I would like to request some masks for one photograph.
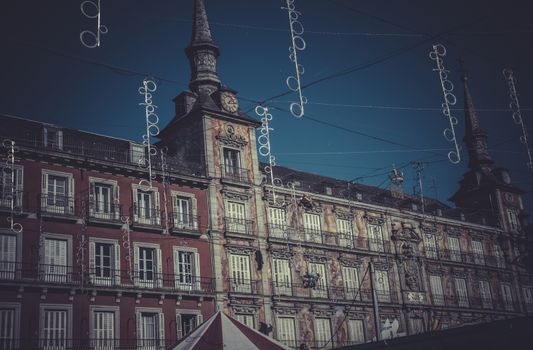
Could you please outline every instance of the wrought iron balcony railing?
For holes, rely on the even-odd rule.
[[[24,191],[19,190],[15,190],[12,196],[11,187],[4,186],[3,191],[0,191],[0,210],[5,211],[10,211],[12,203],[11,199],[13,198],[13,206],[16,214],[18,211],[19,213],[24,211],[28,209],[27,201],[27,197]]]
[[[229,278],[229,289],[231,293],[246,294],[252,294],[256,295],[259,293],[260,287],[259,281],[249,279],[233,278]]]
[[[76,215],[76,204],[75,198],[71,196],[52,194],[40,194],[40,208],[41,214],[45,214],[56,216],[63,216],[67,217]]]
[[[171,218],[171,227],[173,232],[182,231],[191,231],[195,232],[199,231],[199,216],[193,215],[191,213],[185,212],[173,211]]]
[[[91,219],[98,221],[119,222],[122,215],[122,204],[118,203],[114,201],[87,201],[85,204],[87,212],[86,215]]]
[[[50,338],[20,338],[14,339],[0,338],[0,349],[5,350],[162,350],[167,349],[175,343],[176,339],[167,338],[165,339],[159,339],[158,337],[148,338],[65,338],[69,326],[64,330],[58,329],[54,332],[51,332]]]
[[[250,183],[249,176],[249,170],[245,168],[241,168],[232,166],[226,164],[222,164],[221,167],[222,179],[229,180],[235,182],[241,183],[248,184]]]
[[[156,207],[140,206],[135,203],[131,210],[131,216],[133,219],[132,223],[138,225],[156,227],[161,228],[161,213],[160,209]]]
[[[229,217],[224,218],[225,225],[225,229],[226,233],[235,233],[249,235],[254,235],[254,222],[251,220]]]

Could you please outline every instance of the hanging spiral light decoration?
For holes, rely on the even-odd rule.
[[[80,40],[83,45],[88,48],[92,48],[99,47],[101,43],[100,36],[104,34],[108,33],[108,29],[105,25],[101,24],[101,0],[91,1],[92,0],[87,0],[82,2],[80,6],[81,12],[86,18],[92,19],[96,19],[97,23],[96,31],[85,30],[80,33]]]
[[[131,252],[131,246],[130,231],[131,219],[127,216],[122,216],[121,221],[123,224],[121,228],[122,232],[122,246],[125,252],[124,257],[125,262],[126,260],[128,271],[128,275],[129,279],[133,281],[132,263]]]
[[[152,93],[156,91],[157,87],[156,83],[152,80],[145,78],[143,81],[143,85],[138,90],[140,94],[144,96],[144,102],[138,104],[145,106],[146,132],[142,137],[144,145],[146,149],[139,161],[139,166],[148,170],[148,180],[144,179],[139,182],[139,185],[152,188],[152,182],[155,178],[152,167],[152,156],[158,155],[155,146],[151,145],[150,138],[158,135],[160,131],[158,125],[159,120],[158,116],[155,112],[157,106],[153,104],[152,97]]]
[[[511,101],[509,105],[512,112],[512,117],[515,124],[520,125],[522,133],[520,137],[520,142],[525,146],[528,159],[526,163],[527,167],[531,170],[533,170],[533,160],[532,151],[529,145],[528,136],[528,131],[525,123],[522,117],[518,96],[519,95],[516,88],[516,80],[513,71],[510,69],[504,69],[503,74],[508,84],[509,90],[509,94]]]
[[[292,115],[297,118],[300,118],[304,116],[304,106],[307,102],[307,98],[302,94],[301,77],[304,73],[304,67],[298,61],[297,51],[304,51],[306,47],[306,43],[302,36],[304,32],[304,28],[299,19],[301,12],[295,10],[294,0],[286,0],[287,7],[282,7],[282,9],[286,9],[288,13],[289,26],[291,38],[291,44],[289,48],[289,55],[290,61],[294,63],[295,69],[295,73],[286,79],[286,84],[291,91],[297,92],[298,96],[298,101],[291,103],[289,108]]]
[[[430,59],[436,61],[436,67],[432,70],[438,72],[444,99],[442,106],[443,115],[448,118],[450,127],[445,129],[443,133],[445,139],[454,144],[454,149],[448,153],[448,158],[451,163],[458,164],[461,160],[460,147],[457,141],[455,127],[458,123],[458,119],[451,114],[450,106],[456,105],[457,99],[453,93],[454,85],[448,78],[449,70],[444,69],[443,58],[446,54],[446,48],[441,44],[437,44],[433,45],[433,49],[429,54]]]
[[[15,145],[15,141],[11,140],[3,140],[3,146],[7,151],[7,155],[5,165],[2,169],[4,178],[9,176],[11,181],[11,185],[10,187],[11,191],[7,193],[6,198],[9,202],[10,206],[10,216],[6,217],[12,231],[18,233],[22,232],[23,226],[19,223],[15,223],[15,215],[21,214],[22,210],[20,200],[16,200],[18,193],[16,193],[15,164],[15,153],[18,152],[18,148]]]

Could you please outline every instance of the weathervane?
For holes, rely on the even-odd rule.
[[[80,33],[80,40],[83,45],[88,48],[94,48],[100,46],[100,35],[108,33],[108,29],[105,25],[101,24],[101,0],[97,0],[96,2],[90,0],[86,0],[81,3],[80,8],[83,15],[87,18],[92,19],[96,18],[97,22],[96,33],[89,30],[85,30]],[[92,14],[90,11],[95,9],[96,13]],[[87,37],[92,38],[89,43]],[[94,7],[94,9],[89,8]],[[94,40],[94,43],[91,42]]]
[[[512,117],[515,123],[521,126],[522,132],[522,136],[520,136],[520,141],[526,148],[528,158],[528,162],[526,164],[529,169],[533,171],[533,160],[532,151],[529,146],[528,139],[528,133],[527,128],[522,117],[518,97],[518,93],[516,89],[516,80],[511,69],[504,69],[503,74],[506,79],[508,83],[509,90],[509,94],[511,101],[509,105],[512,112]]]
[[[449,70],[444,69],[443,58],[446,54],[446,48],[441,44],[433,45],[433,49],[429,54],[430,59],[436,61],[436,68],[432,71],[438,71],[441,85],[443,93],[444,101],[442,104],[443,114],[449,119],[450,127],[445,129],[443,133],[447,141],[454,143],[454,149],[448,153],[448,158],[451,163],[458,164],[461,160],[460,147],[457,141],[455,130],[455,126],[459,123],[456,117],[452,116],[450,106],[456,105],[457,99],[453,93],[454,85],[448,78]]]
[[[147,148],[139,160],[139,166],[148,170],[149,176],[148,180],[144,179],[139,182],[139,185],[147,186],[152,189],[152,180],[156,178],[152,171],[152,163],[151,158],[157,154],[157,149],[150,142],[150,137],[159,135],[159,127],[157,126],[159,119],[154,110],[158,107],[152,103],[152,92],[156,91],[157,87],[155,82],[147,78],[143,79],[143,85],[138,90],[140,94],[144,96],[144,102],[138,104],[145,106],[146,130],[146,134],[142,135],[143,141],[143,145]]]
[[[7,149],[7,153],[6,166],[1,170],[5,173],[2,175],[5,177],[10,173],[11,187],[11,193],[6,196],[9,201],[10,205],[10,216],[6,218],[10,225],[10,229],[15,232],[18,233],[22,232],[23,226],[19,223],[15,223],[14,218],[15,214],[20,214],[22,208],[19,206],[21,205],[20,200],[16,201],[16,196],[18,195],[15,191],[16,184],[15,173],[15,153],[19,150],[15,145],[15,141],[11,140],[4,140],[3,147]]]
[[[289,24],[291,37],[291,45],[289,48],[289,57],[295,66],[295,74],[290,76],[286,80],[286,84],[290,90],[298,93],[299,100],[290,104],[290,111],[294,117],[299,118],[303,117],[304,113],[304,106],[307,102],[307,98],[302,95],[301,77],[304,73],[304,66],[298,63],[297,51],[303,51],[306,47],[306,42],[301,36],[304,32],[304,28],[299,19],[301,12],[295,10],[294,0],[286,0],[287,7],[281,7],[288,11]]]

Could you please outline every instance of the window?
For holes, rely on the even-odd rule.
[[[450,258],[453,261],[461,261],[461,252],[459,238],[455,237],[448,237],[448,246],[449,250]]]
[[[424,332],[424,326],[423,319],[421,318],[412,318],[410,319],[411,327],[411,334],[419,334]]]
[[[503,255],[503,251],[500,245],[495,243],[493,247],[494,247],[494,252],[496,260],[497,267],[501,268],[505,268],[506,267],[504,253]]]
[[[376,270],[375,273],[376,289],[376,293],[378,297],[378,301],[386,302],[390,302],[391,300],[390,290],[388,276],[388,272],[383,270]]]
[[[479,283],[479,288],[481,300],[483,308],[492,308],[492,300],[490,288],[490,285],[488,281],[480,280]]]
[[[59,130],[51,128],[44,128],[43,131],[43,143],[45,148],[57,150],[63,150],[63,134],[61,130]]]
[[[361,295],[358,294],[359,288],[359,280],[358,271],[356,267],[352,267],[342,266],[342,274],[344,285],[345,292],[345,296],[347,300],[352,300],[357,297],[359,301],[361,299]]]
[[[245,204],[236,202],[229,201],[227,202],[226,223],[226,228],[228,232],[242,233],[247,234],[247,230],[245,210]]]
[[[276,326],[277,340],[289,346],[296,346],[295,320],[294,318],[290,317],[278,317],[277,319]]]
[[[524,297],[524,302],[528,311],[531,311],[533,308],[533,291],[531,287],[523,287],[522,289]]]
[[[287,230],[287,224],[286,211],[281,208],[269,207],[269,217],[270,221],[269,222],[270,234],[274,237],[288,238],[286,230]]]
[[[474,259],[474,263],[477,264],[483,264],[485,263],[484,256],[483,246],[481,241],[472,241],[472,248]]]
[[[175,228],[188,229],[197,229],[198,225],[197,221],[194,215],[195,212],[196,200],[194,197],[179,195],[175,195],[173,198],[173,223]]]
[[[241,180],[240,157],[240,152],[234,149],[224,148],[223,151],[224,163],[223,167],[224,171],[223,176],[224,177],[232,178],[237,180]]]
[[[252,291],[251,287],[250,270],[249,255],[242,255],[230,254],[230,260],[231,276],[230,283],[232,292],[243,293],[251,293]]]
[[[117,181],[111,180],[89,178],[90,183],[89,206],[89,213],[91,217],[107,220],[116,220],[120,218],[119,191]]]
[[[436,235],[430,234],[424,234],[423,236],[424,240],[424,244],[425,252],[426,257],[432,259],[436,259],[438,258],[436,241],[435,236]]]
[[[116,316],[114,311],[106,310],[93,310],[92,319],[93,319],[92,330],[92,348],[96,350],[110,350],[115,348],[115,342],[117,338],[116,331]]]
[[[311,242],[316,242],[321,243],[321,228],[320,217],[318,214],[304,213],[304,227],[305,237],[306,241]]]
[[[135,253],[134,272],[136,285],[143,287],[153,288],[154,286],[161,287],[162,285],[162,262],[161,251],[159,248],[135,245]]]
[[[176,313],[177,337],[177,339],[181,339],[188,334],[203,322],[203,316],[196,311],[192,310],[186,312],[185,310],[180,310],[179,313]]]
[[[13,195],[14,202],[13,200],[14,207],[22,207],[23,181],[23,171],[22,167],[15,166],[13,173],[9,167],[0,167],[0,207],[11,208],[11,199]]]
[[[339,242],[342,247],[353,247],[353,233],[351,221],[349,220],[337,218],[336,222],[337,224],[337,231],[339,235]]]
[[[365,336],[364,331],[363,320],[359,320],[349,319],[347,325],[348,331],[348,335],[350,342],[350,344],[357,344],[365,342]]]
[[[273,258],[273,273],[274,293],[278,295],[292,295],[292,282],[290,264],[288,259],[279,259]]]
[[[430,286],[434,305],[436,305],[441,306],[445,304],[445,299],[442,284],[442,280],[440,276],[432,275],[430,277]]]
[[[70,348],[71,330],[72,321],[71,316],[71,306],[57,305],[41,305],[41,337],[41,348],[44,350],[61,350]]]
[[[309,272],[314,273],[318,276],[318,280],[315,287],[311,291],[312,297],[319,298],[328,298],[328,289],[326,277],[325,265],[321,263],[309,263]]]
[[[155,189],[143,189],[139,187],[134,186],[133,193],[135,202],[134,203],[134,222],[141,224],[150,225],[160,225],[161,221],[160,216],[160,205],[159,192]]]
[[[333,342],[331,339],[331,327],[330,320],[325,318],[315,318],[315,343],[317,348],[322,348],[326,347],[331,348],[333,347]]]
[[[235,319],[240,322],[253,329],[255,329],[255,324],[254,315],[250,314],[235,314]]]
[[[50,170],[43,170],[41,201],[41,209],[46,212],[55,214],[70,215],[74,215],[74,182],[72,174],[49,171]]]
[[[505,309],[509,311],[511,311],[514,309],[513,304],[513,300],[511,290],[511,286],[508,284],[501,284],[502,297]]]
[[[370,250],[374,251],[383,252],[384,250],[383,236],[382,229],[382,225],[368,224],[368,230],[369,246]]]
[[[130,143],[130,148],[131,156],[130,154],[131,163],[144,166],[146,161],[145,162],[146,146],[142,145],[143,144]]]
[[[468,295],[467,290],[466,284],[466,280],[461,278],[456,278],[454,279],[455,283],[455,287],[456,295],[459,307],[469,307]]]
[[[67,261],[68,241],[65,239],[57,239],[48,237],[44,239],[44,258],[43,265],[41,269],[43,274],[42,277],[45,281],[49,282],[58,283],[67,282],[69,269]]]
[[[17,236],[13,235],[5,234],[0,234],[0,279],[15,279],[17,260],[16,262],[17,242]]]
[[[515,210],[509,209],[507,211],[508,216],[509,226],[511,230],[515,231],[520,229],[520,224],[518,218],[517,212]]]
[[[0,303],[0,349],[7,350],[12,350],[19,349],[18,338],[19,340],[19,327],[20,309],[20,305],[16,304]]]
[[[90,264],[90,277],[92,283],[100,285],[112,285],[114,284],[119,285],[121,281],[120,258],[120,247],[118,243],[113,241],[96,241],[90,240],[89,244]]]
[[[165,344],[164,321],[164,314],[158,310],[142,311],[137,311],[137,335],[138,349],[149,350],[164,348]]]
[[[200,290],[200,271],[199,254],[195,249],[187,250],[174,248],[174,267],[176,288],[180,290]]]

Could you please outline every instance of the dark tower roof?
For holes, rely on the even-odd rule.
[[[192,32],[191,42],[185,51],[190,63],[191,69],[191,78],[189,84],[190,90],[196,93],[205,92],[209,94],[216,90],[220,87],[220,81],[217,74],[216,67],[216,60],[219,55],[219,48],[214,42],[212,38],[210,29],[203,0],[195,0],[195,5],[193,17]]]

